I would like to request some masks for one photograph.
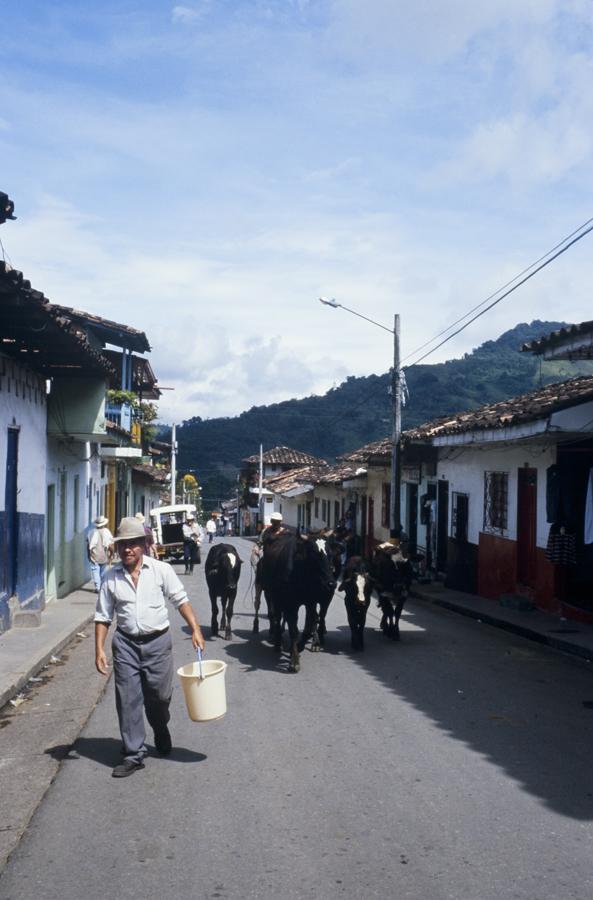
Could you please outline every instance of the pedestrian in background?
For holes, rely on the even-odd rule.
[[[208,542],[212,543],[214,537],[217,532],[217,524],[215,518],[211,516],[208,520],[206,524],[206,530],[208,537]]]
[[[199,545],[201,538],[200,528],[196,523],[194,514],[189,513],[183,526],[184,559],[185,567],[185,574],[193,574],[194,565],[201,562]]]
[[[93,522],[93,527],[87,539],[87,548],[88,558],[90,563],[91,573],[95,591],[98,593],[100,589],[102,579],[107,569],[112,557],[114,548],[114,539],[108,527],[108,519],[103,516],[97,516]]]
[[[115,616],[117,626],[112,643],[116,705],[123,747],[123,762],[113,768],[112,777],[126,777],[143,768],[146,754],[144,712],[153,730],[156,750],[162,755],[168,755],[173,747],[168,726],[170,715],[169,708],[173,686],[173,664],[172,645],[166,601],[172,602],[190,628],[193,647],[205,650],[205,642],[199,625],[182,583],[170,565],[145,555],[145,529],[135,517],[122,518],[114,539],[120,559],[105,575],[97,601],[95,617],[95,665],[100,674],[107,675],[108,665],[104,647],[110,624]]]
[[[146,554],[154,558],[158,558],[156,550],[154,536],[151,528],[146,524],[145,515],[140,511],[136,513],[135,518],[143,525],[146,538]]]

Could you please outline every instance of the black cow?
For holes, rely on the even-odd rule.
[[[310,636],[314,646],[319,646],[318,626],[319,622],[318,605],[323,613],[323,621],[335,588],[335,584],[323,540],[308,536],[298,536],[289,532],[282,532],[266,540],[262,564],[262,581],[267,601],[270,624],[270,637],[276,650],[281,650],[282,631],[283,621],[288,625],[290,644],[290,671],[298,672],[300,668],[299,649],[303,648],[305,642]],[[304,633],[299,642],[298,613],[303,604],[306,608],[306,619]]]
[[[348,561],[345,567],[342,581],[338,589],[345,594],[344,598],[348,621],[351,632],[351,645],[353,650],[364,650],[364,630],[367,613],[370,603],[372,588],[371,580],[366,563],[360,556],[353,556]]]
[[[242,562],[234,546],[229,544],[218,544],[212,546],[206,559],[205,572],[212,609],[211,634],[214,638],[219,634],[218,625],[218,598],[220,598],[222,610],[221,627],[225,632],[225,639],[230,640],[232,636],[231,629],[231,622]]]
[[[372,584],[378,595],[378,604],[382,612],[382,617],[380,626],[384,634],[394,640],[400,640],[399,622],[409,591],[413,575],[413,569],[411,563],[403,556],[399,547],[383,544],[376,549],[371,566],[371,572]]]

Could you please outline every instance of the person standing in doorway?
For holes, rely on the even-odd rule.
[[[208,535],[208,542],[212,544],[213,539],[217,532],[217,525],[216,520],[212,515],[208,520],[206,524],[206,531]]]
[[[143,768],[146,754],[144,712],[153,730],[156,750],[164,756],[171,752],[172,742],[168,726],[173,683],[173,664],[172,645],[166,601],[173,603],[191,630],[191,638],[194,649],[206,649],[201,629],[182,583],[170,565],[145,555],[145,535],[143,526],[135,517],[122,518],[114,540],[121,560],[105,574],[97,602],[95,617],[95,665],[100,674],[108,675],[108,664],[104,646],[110,625],[115,616],[116,626],[112,647],[117,712],[123,747],[123,762],[113,768],[112,777],[126,777]]]
[[[112,557],[114,548],[114,539],[108,527],[108,519],[103,516],[99,516],[94,519],[93,523],[94,527],[91,531],[88,537],[87,546],[88,558],[90,562],[91,574],[95,591],[98,593],[100,589],[102,579],[107,569]]]

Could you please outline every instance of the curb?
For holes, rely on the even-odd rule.
[[[79,621],[69,629],[67,633],[61,637],[51,649],[45,653],[33,663],[10,684],[7,687],[0,689],[0,710],[15,696],[19,693],[31,677],[36,676],[38,672],[46,666],[53,655],[57,655],[73,640],[77,633],[89,625],[94,620],[94,612],[87,616],[86,620]]]
[[[593,661],[593,649],[553,636],[547,635],[520,624],[500,619],[490,614],[481,612],[440,597],[427,594],[415,588],[409,592],[413,598],[440,607],[524,638],[533,642],[550,647],[563,653],[589,661]]]

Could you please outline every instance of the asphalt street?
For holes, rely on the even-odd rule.
[[[351,654],[342,595],[337,593],[329,614],[326,651],[303,654],[300,674],[288,674],[288,655],[278,658],[266,640],[267,630],[253,637],[248,542],[233,538],[245,562],[237,599],[233,641],[208,640],[207,655],[227,661],[228,714],[218,722],[197,725],[187,718],[181,689],[176,689],[172,705],[173,754],[164,760],[151,751],[145,769],[122,781],[110,778],[120,747],[111,683],[65,761],[0,879],[0,900],[88,900],[154,898],[233,898],[365,898],[567,900],[593,897],[593,678],[590,665],[417,600],[406,609],[401,643],[389,643],[379,632],[375,605],[370,608],[365,653]],[[208,637],[210,614],[202,567],[184,579]],[[182,620],[171,611],[177,666],[192,660],[194,654]],[[89,673],[94,667],[89,645]]]

